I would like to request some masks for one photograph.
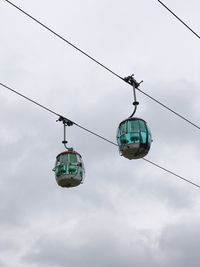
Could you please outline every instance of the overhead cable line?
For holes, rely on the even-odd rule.
[[[65,38],[60,35],[41,22],[37,19],[32,16],[22,9],[8,0],[3,0],[5,1],[17,9],[24,14],[37,23],[56,36],[66,43],[71,46],[90,59],[108,71],[112,74],[130,85],[132,85],[131,83],[124,78],[119,75],[103,64],[96,60],[96,59],[85,52],[78,47],[73,44]],[[180,118],[182,119],[196,128],[200,130],[200,126],[197,125],[175,111],[168,107],[164,104],[157,100],[153,97],[143,91],[137,87],[136,89],[140,91],[143,94],[160,105],[176,115]]]
[[[2,83],[0,83],[0,85],[11,91],[16,94],[22,97],[38,106],[51,113],[59,117],[65,118],[66,120],[71,122],[78,127],[98,137],[112,144],[116,145],[118,145],[113,142],[94,132],[76,123],[71,120],[67,119],[69,118],[64,117],[52,110],[44,106],[28,97],[23,94],[22,94],[15,90],[10,87],[9,87]]]
[[[182,20],[170,9],[162,2],[159,0],[157,1],[164,7],[176,18],[188,29],[197,37],[200,39],[200,36],[193,30]]]
[[[0,85],[11,91],[16,94],[35,104],[36,105],[37,105],[53,114],[57,116],[61,116],[59,114],[48,108],[42,105],[28,97],[23,94],[22,94],[15,90],[10,87],[9,87],[2,83],[0,83]]]
[[[148,97],[152,100],[154,101],[163,107],[177,116],[182,119],[196,128],[200,130],[200,126],[199,126],[188,119],[184,117],[175,111],[164,104],[156,99],[145,92],[138,88],[136,89]]]
[[[0,82],[0,85],[5,88],[14,93],[29,101],[47,111],[59,117],[59,118],[63,118],[71,123],[72,123],[83,130],[88,132],[93,135],[113,145],[118,147],[118,145],[117,144],[102,136],[86,128],[59,114],[51,109],[50,109],[30,98],[6,85]],[[179,178],[186,182],[187,182],[199,188],[200,188],[200,185],[197,184],[175,173],[153,162],[145,158],[142,159],[156,167],[161,169],[169,173],[174,176]]]
[[[7,0],[4,0],[14,7],[36,22],[43,27],[56,36],[74,48],[99,65],[104,68],[108,71],[112,73],[114,75],[123,80],[123,78],[121,77],[113,71],[101,63],[85,52],[79,48],[75,45],[73,44],[65,38],[61,36],[61,35],[57,33],[53,30],[41,22],[37,19],[35,18],[19,7],[11,2]]]
[[[30,98],[21,93],[19,93],[19,92],[4,84],[0,82],[0,85],[14,93],[20,96],[36,105],[53,114],[59,117],[65,118],[67,121],[71,122],[78,127],[98,137],[112,144],[117,146],[118,145],[113,142],[94,132],[80,125],[65,117],[59,114],[51,109],[48,108],[43,105],[42,105],[34,100],[33,100]]]
[[[200,185],[197,184],[177,174],[157,164],[145,158],[142,159],[149,163],[165,171],[166,172],[167,172],[177,177],[182,180],[191,184],[199,188],[200,188]]]

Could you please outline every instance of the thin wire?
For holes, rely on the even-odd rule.
[[[7,0],[4,0],[17,9],[36,22],[53,34],[55,35],[62,40],[80,52],[102,67],[113,74],[114,75],[123,80],[123,78],[121,77],[113,71],[101,63],[85,52],[79,48],[63,37],[59,34],[54,31],[44,24],[22,9],[16,5],[11,2]]]
[[[200,126],[199,126],[196,124],[192,122],[188,119],[184,117],[175,111],[168,107],[164,104],[161,102],[157,100],[153,97],[141,90],[142,89],[137,88],[138,92],[139,91],[148,97],[152,100],[154,101],[165,108],[179,117],[188,123],[200,130]]]
[[[53,114],[57,116],[61,116],[59,114],[48,108],[35,101],[28,97],[22,94],[15,90],[10,87],[9,87],[4,84],[0,82],[0,85],[11,91],[16,94],[35,104],[36,105],[37,105]]]
[[[197,37],[200,39],[200,36],[193,30],[182,20],[171,10],[162,2],[159,0],[157,1],[163,6],[175,17],[187,28]]]
[[[91,131],[88,129],[76,123],[73,124],[80,128],[96,136],[97,137],[101,138],[103,140],[108,142],[113,145],[118,146],[117,144],[111,141],[106,138],[105,138],[102,136],[98,134],[93,132],[94,131]]]
[[[5,1],[14,7],[27,16],[39,24],[53,34],[71,46],[83,54],[96,63],[111,73],[117,77],[130,85],[132,85],[132,84],[128,82],[123,78],[119,75],[101,63],[76,46],[60,35],[54,31],[38,20],[29,14],[19,7],[8,0],[3,0]],[[149,95],[140,89],[139,88],[135,88],[145,95],[165,108],[179,117],[193,126],[200,130],[200,126],[199,126],[192,122],[188,119],[181,115],[154,98]]]
[[[186,182],[187,182],[199,188],[200,188],[200,185],[197,184],[187,179],[182,177],[183,176],[178,175],[175,173],[171,171],[170,171],[167,169],[163,167],[162,167],[159,165],[145,158],[142,159],[149,163],[167,172],[185,181]]]
[[[100,138],[105,141],[113,145],[118,147],[119,146],[115,143],[94,132],[76,123],[71,120],[67,119],[66,117],[62,116],[56,112],[35,101],[21,93],[19,93],[19,92],[0,82],[0,85],[5,88],[18,95],[29,101],[47,111],[55,115],[66,119],[67,120],[71,121],[73,124],[82,129],[90,133],[91,134],[95,135],[96,137]],[[175,173],[145,158],[142,159],[149,163],[179,178],[186,182],[187,182],[199,188],[200,188],[200,185],[197,184]]]
[[[50,109],[26,96],[24,94],[20,93],[17,91],[8,86],[7,86],[4,84],[0,82],[0,85],[14,93],[18,95],[31,102],[47,111],[59,117],[62,117],[69,121],[70,121],[75,125],[80,128],[98,137],[112,144],[113,144],[117,145],[115,143],[94,132],[80,125],[65,117]]]

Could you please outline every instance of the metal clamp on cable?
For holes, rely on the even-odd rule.
[[[143,81],[142,79],[142,81],[138,83],[134,78],[134,74],[131,75],[124,78],[124,81],[128,83],[136,88],[138,88]]]
[[[63,123],[64,124],[68,126],[72,126],[74,123],[66,118],[61,116],[60,116],[58,120],[56,121],[62,121]]]

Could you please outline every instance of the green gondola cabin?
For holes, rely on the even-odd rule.
[[[62,187],[74,187],[79,185],[83,182],[85,174],[84,164],[83,163],[82,158],[80,154],[73,150],[67,150],[57,155],[56,160],[55,166],[53,170],[55,173],[55,177],[58,185]]]
[[[147,155],[149,151],[152,142],[150,129],[148,127],[146,122],[142,119],[134,117],[131,117],[127,119],[122,121],[119,125],[117,132],[117,141],[121,155],[131,160],[132,159],[136,159],[141,158]]]

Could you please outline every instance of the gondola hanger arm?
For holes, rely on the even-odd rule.
[[[63,122],[64,130],[64,140],[61,142],[63,143],[65,148],[69,151],[73,151],[73,148],[71,147],[67,147],[68,140],[67,142],[66,137],[66,127],[68,126],[72,126],[73,124],[73,122],[69,120],[68,119],[61,116],[60,116],[58,120],[56,121],[61,121]]]
[[[133,112],[129,118],[133,117],[137,109],[137,107],[139,104],[139,103],[136,99],[136,93],[135,89],[137,89],[143,81],[143,80],[140,82],[139,83],[135,80],[134,75],[134,74],[131,75],[124,78],[124,81],[130,84],[130,86],[131,84],[133,88],[134,102],[133,101],[134,108]]]

